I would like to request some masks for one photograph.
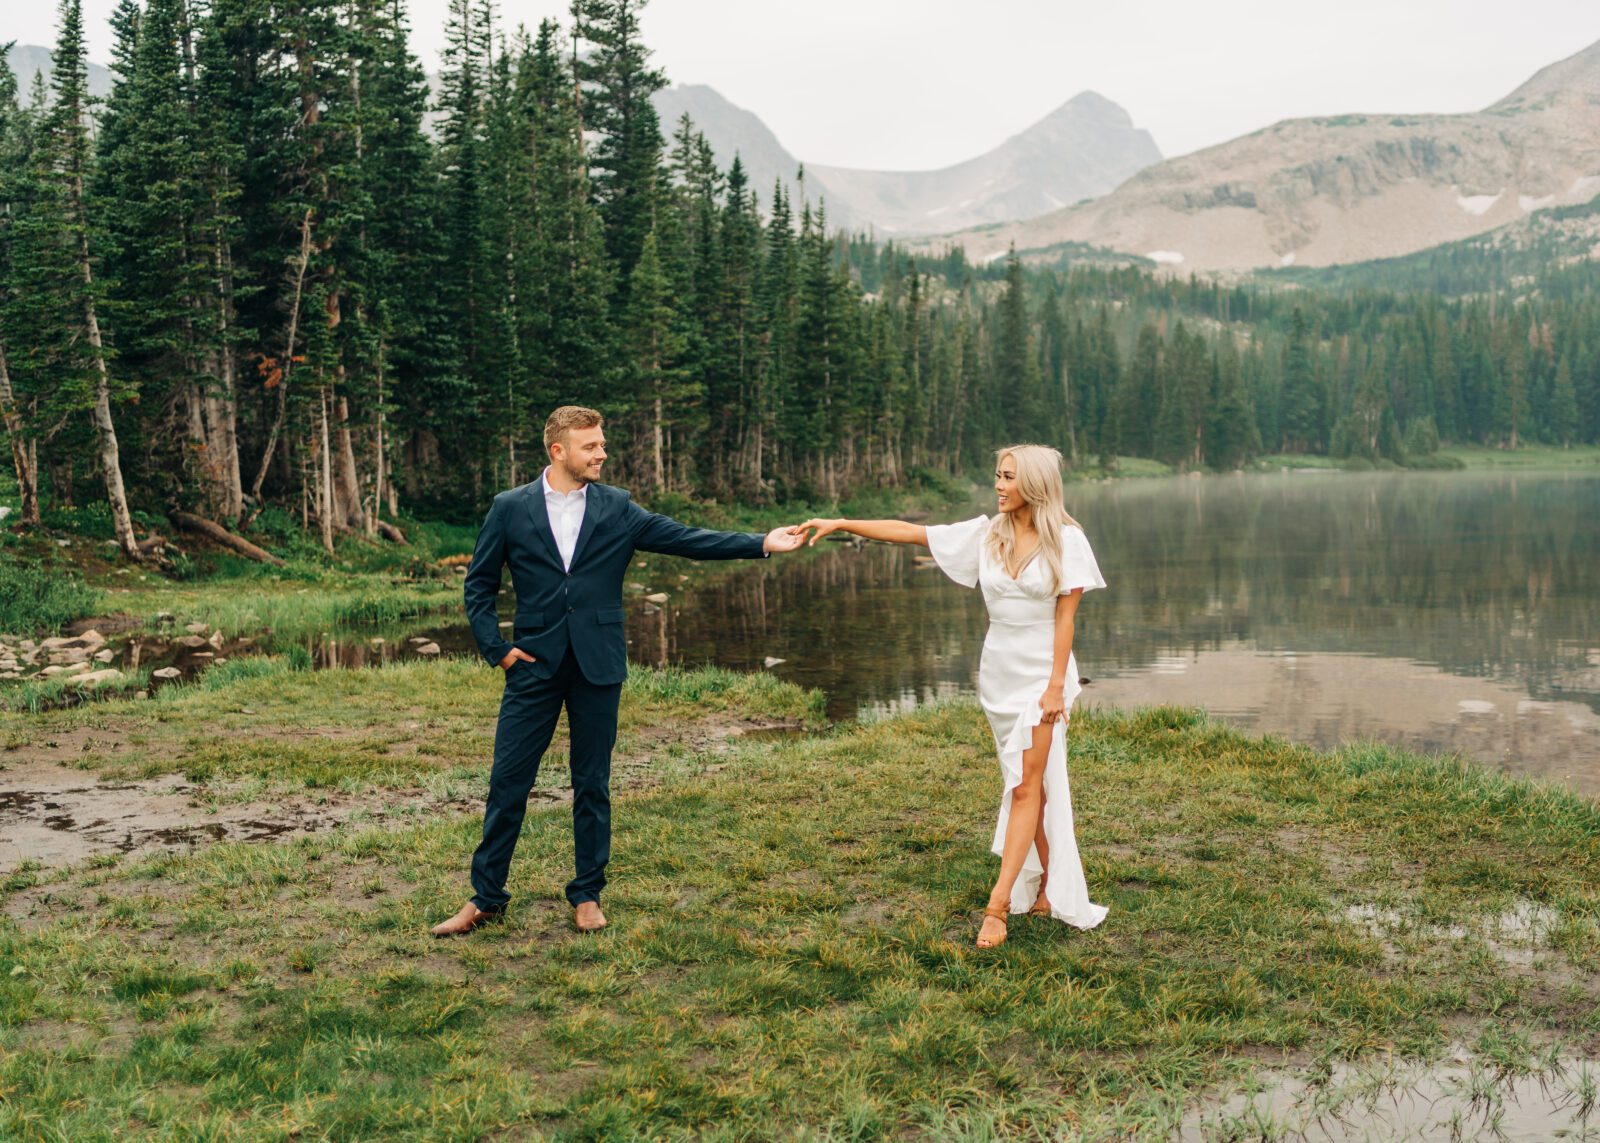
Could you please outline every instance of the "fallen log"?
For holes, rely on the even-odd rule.
[[[171,521],[180,529],[199,534],[248,558],[274,566],[283,566],[285,561],[227,530],[217,523],[182,510],[171,510],[168,515]]]
[[[380,520],[376,524],[376,531],[386,539],[403,546],[408,546],[408,542],[402,531],[398,527]]]

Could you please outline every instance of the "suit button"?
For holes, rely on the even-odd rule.
[[[573,613],[575,609],[572,607],[567,608],[568,613]]]

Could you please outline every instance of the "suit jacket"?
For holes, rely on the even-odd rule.
[[[541,480],[497,494],[482,525],[464,583],[465,607],[478,648],[488,662],[497,666],[515,645],[537,659],[514,668],[549,678],[570,652],[586,679],[597,684],[621,683],[627,674],[621,593],[624,575],[635,550],[705,559],[760,558],[764,553],[763,534],[709,531],[689,527],[639,507],[622,488],[591,483],[586,494],[585,512],[569,571],[564,568],[548,518]],[[506,640],[495,608],[503,567],[509,565],[516,599],[513,640]]]

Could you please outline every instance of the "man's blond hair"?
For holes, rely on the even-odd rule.
[[[555,443],[565,444],[568,432],[573,429],[585,429],[603,426],[603,415],[596,410],[579,406],[562,406],[552,412],[545,423],[543,434],[544,445],[548,451]]]

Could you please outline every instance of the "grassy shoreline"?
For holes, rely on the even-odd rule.
[[[1197,1092],[1273,1061],[1434,1055],[1456,1041],[1513,1067],[1547,1045],[1600,1056],[1600,806],[1557,789],[1367,745],[1325,754],[1212,726],[1196,711],[1083,712],[1073,720],[1071,768],[1090,889],[1113,913],[1093,934],[1019,918],[1005,947],[984,955],[969,943],[995,862],[987,851],[998,787],[988,734],[977,707],[961,701],[790,743],[747,744],[712,768],[690,756],[653,787],[619,793],[610,930],[595,940],[571,934],[559,896],[571,846],[566,810],[531,812],[513,876],[518,901],[506,923],[460,942],[432,942],[425,925],[457,905],[477,821],[470,815],[300,839],[291,845],[221,845],[189,855],[12,879],[0,924],[0,1136],[405,1139],[940,1135],[1109,1138],[1167,1129]],[[438,728],[408,766],[477,769],[494,695],[488,671],[444,663],[315,676],[328,693],[302,727],[373,732],[403,710]],[[220,677],[171,700],[154,727],[194,752],[210,737],[247,751],[252,726],[313,701],[295,672]],[[733,714],[809,709],[804,695],[775,681],[638,671],[624,723],[672,729],[713,700]],[[39,734],[160,704],[112,704],[21,720]],[[329,753],[351,761],[327,780],[382,781],[347,739],[329,738]],[[254,775],[260,759],[208,756],[214,779]],[[1506,919],[1538,915],[1532,936]]]

